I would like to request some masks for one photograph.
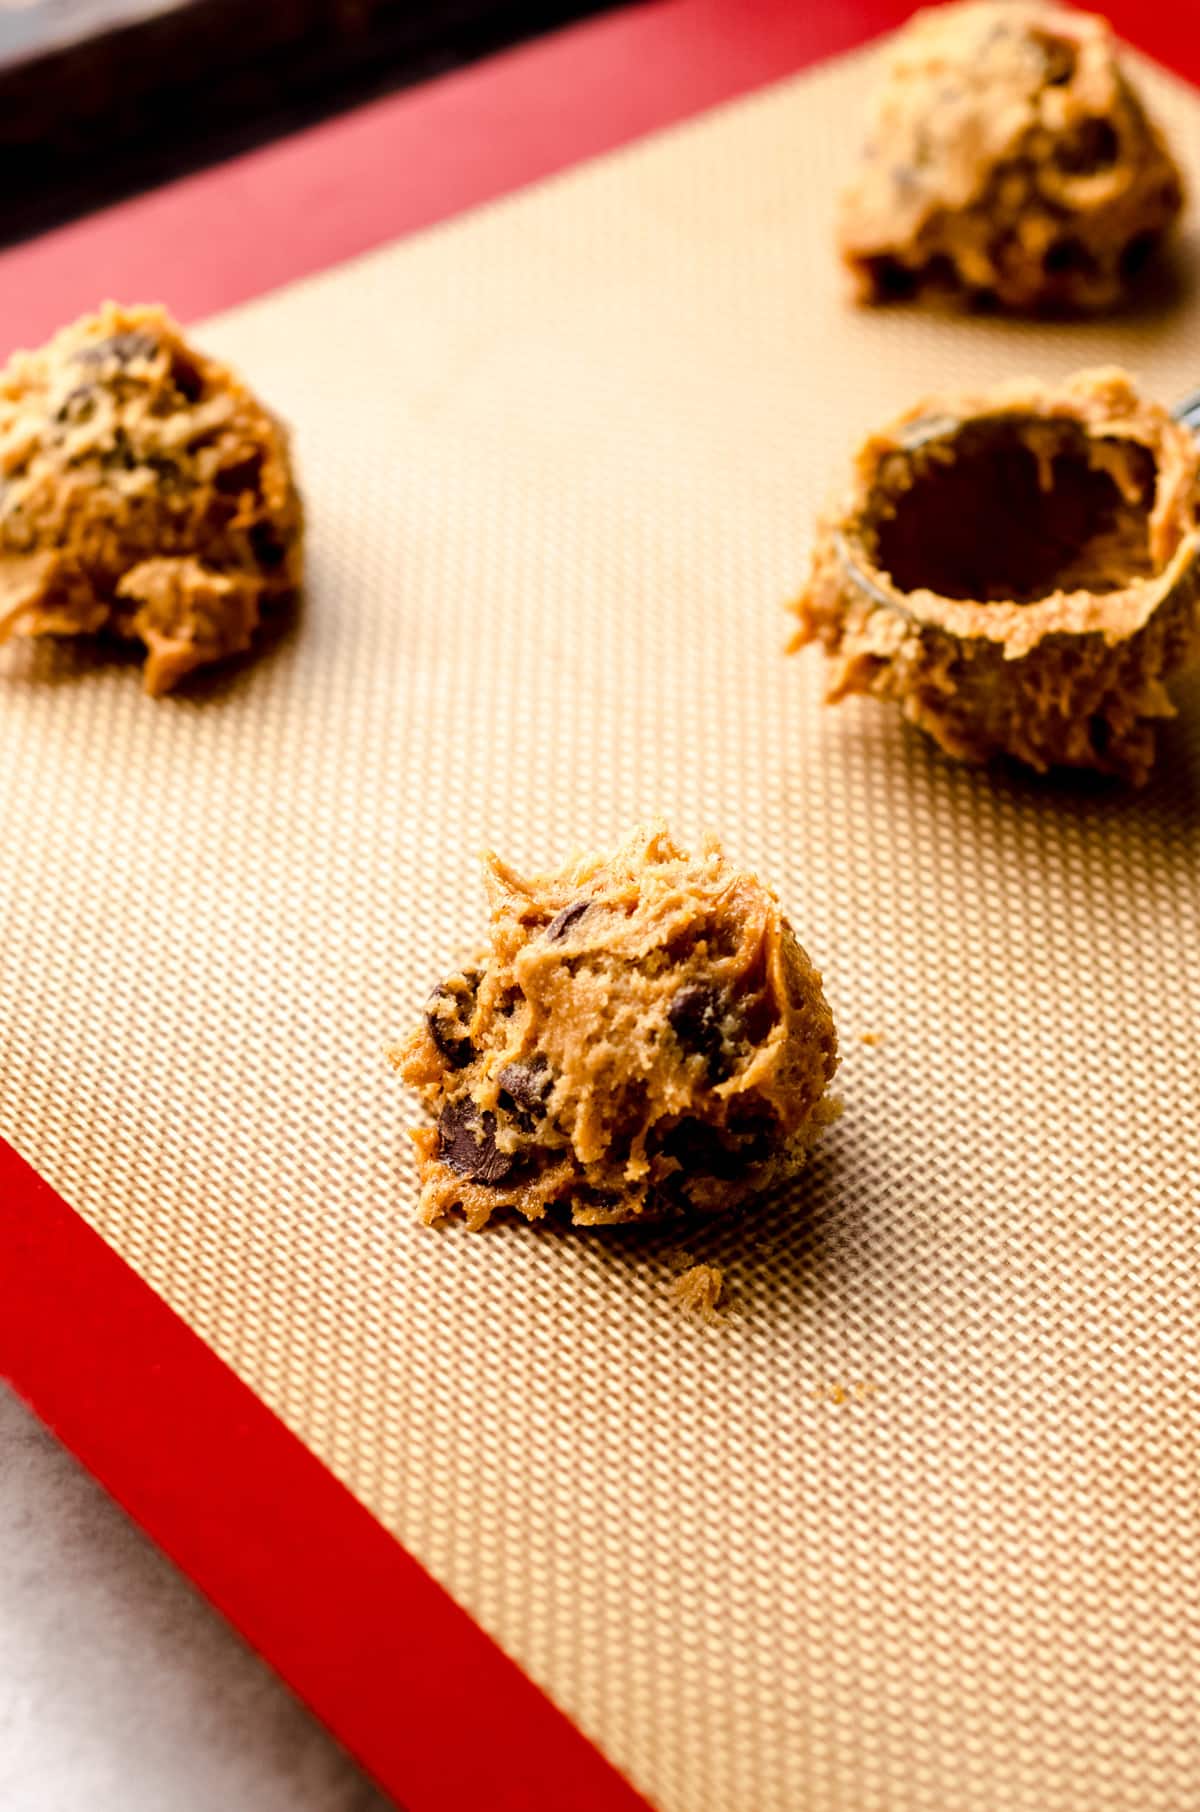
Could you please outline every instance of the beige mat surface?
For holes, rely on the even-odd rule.
[[[819,661],[780,655],[816,503],[855,434],[926,388],[1120,359],[1167,399],[1200,381],[1200,247],[1194,209],[1179,290],[1117,323],[1055,328],[848,311],[829,255],[830,191],[850,156],[868,60],[853,56],[503,204],[240,309],[200,331],[293,420],[311,515],[311,590],[300,622],[259,663],[165,704],[144,699],[131,669],[14,649],[0,661],[1,1130],[349,1484],[665,1812],[1177,1812],[1200,1805],[1198,1399],[1200,1340],[1200,688],[1192,685],[1145,794],[999,778],[952,766],[877,704],[821,709]],[[484,924],[478,847],[534,863],[611,838],[656,809],[689,836],[709,825],[779,889],[823,974],[844,1037],[843,1115],[806,1180],[743,1226],[697,1236],[690,1249],[728,1266],[736,1311],[717,1328],[694,1325],[668,1305],[669,1242],[418,1227],[404,1125],[412,1107],[383,1060],[444,965]],[[1147,75],[1200,193],[1200,96]]]

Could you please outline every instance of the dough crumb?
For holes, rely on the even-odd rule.
[[[820,1384],[811,1393],[813,1401],[839,1408],[849,1403],[864,1403],[879,1393],[879,1386],[870,1380],[859,1380],[849,1384],[834,1382]]]
[[[858,1040],[862,1045],[870,1047],[877,1047],[883,1044],[885,1040],[885,1033],[878,1031],[863,1031],[858,1034]]]
[[[696,1262],[673,1281],[670,1287],[671,1300],[681,1309],[705,1319],[715,1319],[721,1309],[727,1305],[727,1290],[724,1272],[719,1266]]]

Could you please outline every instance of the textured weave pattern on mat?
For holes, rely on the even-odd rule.
[[[857,57],[210,324],[204,342],[239,361],[295,424],[311,512],[311,592],[300,622],[257,664],[165,704],[144,700],[129,669],[92,670],[81,654],[7,653],[2,673],[3,1129],[667,1812],[1165,1811],[1200,1805],[1195,1636],[1200,1558],[1196,1465],[1200,692],[1193,686],[1145,794],[980,774],[950,765],[876,704],[821,710],[818,662],[782,659],[783,602],[803,572],[813,509],[855,434],[924,388],[1122,359],[1164,397],[1200,382],[1195,226],[1180,287],[1119,322],[1057,329],[848,311],[829,257],[830,190],[844,167],[867,72]],[[843,1115],[806,1180],[740,1227],[696,1237],[691,1250],[728,1266],[736,1308],[724,1326],[697,1327],[670,1309],[667,1241],[418,1228],[403,1125],[411,1110],[382,1058],[444,965],[481,930],[480,845],[532,863],[611,838],[656,809],[689,836],[710,825],[779,888],[827,984],[844,1036]],[[1200,148],[1200,99],[1158,76],[1152,90],[1184,150]]]

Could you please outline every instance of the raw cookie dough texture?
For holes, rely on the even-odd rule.
[[[248,648],[264,610],[297,590],[301,568],[302,512],[291,469],[286,431],[229,370],[195,351],[162,309],[111,305],[63,330],[44,349],[16,353],[0,375],[0,635],[73,636],[102,632],[146,644],[145,689],[161,695],[192,669]]]
[[[792,648],[819,640],[835,663],[829,700],[861,692],[893,700],[951,756],[973,761],[1004,752],[1041,771],[1058,766],[1093,768],[1143,782],[1154,760],[1154,721],[1174,713],[1162,681],[1200,654],[1198,446],[1190,433],[1158,406],[1140,399],[1124,371],[1105,369],[1080,374],[1057,389],[1026,380],[983,395],[928,399],[867,440],[854,461],[849,487],[820,524],[809,582],[793,608],[801,623]]]
[[[1097,310],[1114,306],[1181,209],[1183,188],[1171,154],[1118,65],[1115,43],[1104,19],[1059,7],[1014,0],[972,0],[919,13],[899,35],[875,108],[859,173],[842,199],[838,243],[863,301],[896,300],[927,288],[1020,310]]]
[[[492,931],[488,950],[440,983],[427,1003],[424,1022],[391,1057],[404,1080],[425,1099],[437,1122],[414,1133],[421,1175],[420,1214],[430,1224],[456,1209],[477,1229],[504,1206],[537,1221],[559,1205],[578,1226],[657,1219],[689,1210],[717,1215],[798,1170],[834,1111],[824,1093],[836,1067],[836,1035],[819,976],[798,943],[773,893],[724,858],[715,840],[690,856],[660,827],[639,831],[611,856],[577,858],[555,872],[523,878],[492,854],[487,859]]]

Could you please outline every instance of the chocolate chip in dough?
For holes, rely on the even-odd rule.
[[[76,424],[87,422],[95,412],[96,386],[90,384],[76,385],[68,394],[55,413],[54,419],[57,424]]]
[[[1074,47],[1061,38],[1039,35],[1038,42],[1043,58],[1045,82],[1049,85],[1062,85],[1072,81],[1077,65],[1077,57]]]
[[[249,539],[251,550],[260,567],[270,570],[280,567],[288,551],[284,540],[272,523],[264,521],[256,524],[250,530]]]
[[[918,273],[894,256],[883,254],[862,260],[868,272],[875,292],[881,301],[899,301],[911,298],[918,286]]]
[[[523,1130],[529,1130],[534,1122],[544,1116],[546,1105],[553,1086],[553,1078],[543,1054],[536,1053],[528,1062],[511,1062],[501,1069],[497,1078],[500,1087],[516,1106],[514,1116]]]
[[[467,994],[458,992],[440,983],[428,998],[425,1010],[425,1020],[430,1036],[441,1055],[452,1069],[460,1069],[470,1062],[474,1054],[474,1049],[464,1027],[464,1018],[469,1012],[474,1000],[474,988]]]
[[[493,1187],[507,1181],[516,1165],[515,1155],[498,1151],[496,1144],[496,1118],[489,1111],[480,1115],[474,1103],[468,1097],[446,1103],[438,1122],[440,1160],[458,1174],[484,1186]]]
[[[100,366],[112,360],[121,365],[127,365],[138,359],[151,360],[156,357],[160,349],[160,342],[150,334],[137,329],[116,334],[84,346],[74,356],[77,363],[87,366]]]
[[[1117,162],[1120,154],[1120,139],[1112,124],[1102,117],[1094,116],[1085,119],[1057,145],[1053,154],[1055,163],[1067,174],[1084,176],[1094,174],[1110,168]]]
[[[686,1174],[732,1179],[765,1160],[771,1151],[773,1131],[768,1119],[753,1118],[729,1125],[720,1130],[702,1121],[686,1118],[679,1122],[663,1143],[663,1150],[678,1160]]]
[[[1133,281],[1145,270],[1159,244],[1161,236],[1158,232],[1142,232],[1133,235],[1126,243],[1120,255],[1120,270],[1124,280]]]
[[[100,462],[105,470],[135,471],[141,463],[124,428],[119,426],[113,434],[111,447],[102,454]]]
[[[247,490],[254,491],[260,483],[263,461],[262,448],[249,448],[236,461],[217,470],[213,478],[214,488],[224,494],[236,496]]]
[[[1047,275],[1052,277],[1077,272],[1085,273],[1095,268],[1095,259],[1080,239],[1073,235],[1064,235],[1052,241],[1048,246],[1043,256],[1043,268]]]
[[[74,356],[75,363],[97,369],[111,363],[125,368],[138,360],[150,362],[157,358],[162,349],[162,343],[154,334],[141,330],[128,330],[85,345]],[[185,401],[195,403],[203,393],[204,379],[197,366],[175,350],[171,357],[170,380]]]
[[[730,1072],[730,1064],[724,1049],[721,1001],[715,989],[693,983],[684,986],[674,995],[667,1009],[668,1022],[685,1051],[698,1053],[706,1057],[709,1079],[715,1083],[724,1080]]]
[[[574,927],[586,914],[590,909],[592,902],[587,899],[580,899],[561,909],[551,920],[546,928],[545,936],[549,941],[558,942],[563,941]]]

